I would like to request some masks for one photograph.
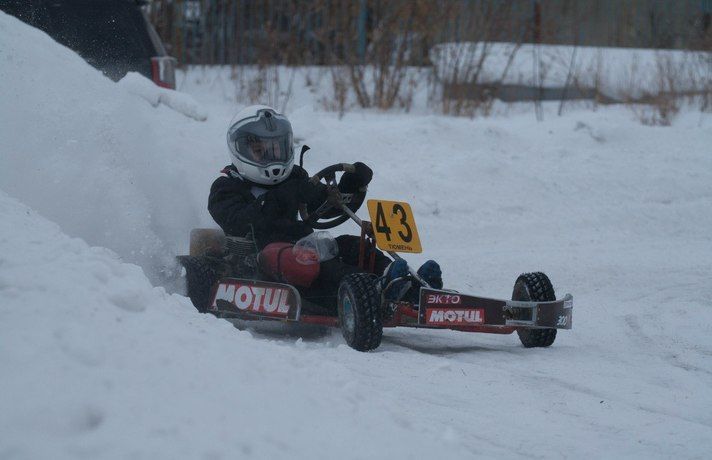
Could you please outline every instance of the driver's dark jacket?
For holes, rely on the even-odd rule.
[[[280,184],[272,185],[256,184],[240,177],[234,165],[230,165],[221,170],[225,175],[216,179],[211,187],[208,203],[208,210],[215,221],[228,236],[244,236],[253,231],[255,239],[260,248],[277,241],[293,242],[313,232],[311,228],[297,219],[297,211],[290,215],[272,215],[263,211],[265,193],[256,198],[252,191],[268,191],[292,180],[306,180],[310,177],[302,167],[294,165],[289,177]],[[342,193],[355,193],[362,185],[354,173],[344,173],[338,185]],[[358,199],[347,205],[354,211],[362,204]],[[316,209],[324,199],[308,204],[310,211]],[[325,217],[334,217],[333,213]]]
[[[294,242],[314,231],[298,219],[296,210],[292,215],[273,215],[263,210],[265,194],[255,197],[252,190],[261,191],[274,189],[290,180],[304,180],[308,178],[307,172],[302,168],[295,165],[288,179],[281,183],[273,186],[267,186],[253,183],[240,177],[234,166],[230,165],[222,170],[225,175],[216,179],[211,188],[208,203],[208,209],[212,217],[228,236],[244,236],[252,232],[260,250],[271,242]],[[329,263],[329,268],[321,272],[320,283],[325,286],[337,286],[340,279],[346,274],[360,271],[356,267],[359,256],[359,236],[343,235],[337,238],[340,257],[321,264]],[[354,174],[344,172],[338,186],[343,193],[353,193],[363,185]],[[376,251],[376,272],[381,274],[390,261],[380,251]],[[361,204],[359,199],[347,204],[354,212]],[[316,209],[324,200],[307,204],[310,210]],[[335,217],[327,214],[327,218]]]
[[[245,236],[254,230],[254,236],[260,248],[272,242],[279,241],[293,242],[313,232],[310,227],[297,220],[297,214],[289,215],[274,216],[262,211],[262,206],[264,202],[264,193],[256,198],[253,190],[262,192],[279,187],[282,184],[272,185],[264,185],[251,182],[239,176],[234,166],[230,165],[222,170],[225,175],[218,178],[212,184],[208,201],[208,210],[215,221],[228,236]],[[290,175],[283,183],[293,179],[304,180],[308,178],[307,172],[295,164]]]

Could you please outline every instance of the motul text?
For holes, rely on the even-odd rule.
[[[445,325],[460,324],[464,325],[477,324],[484,324],[484,311],[481,309],[440,309],[428,308],[426,311],[426,323],[432,325]]]
[[[217,300],[223,300],[232,303],[240,310],[251,310],[255,312],[274,313],[287,314],[291,308],[288,304],[289,290],[281,288],[269,288],[236,284],[219,283],[212,308],[217,308]]]

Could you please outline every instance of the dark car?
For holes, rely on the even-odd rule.
[[[129,0],[0,0],[0,9],[45,32],[58,42],[75,51],[93,66],[115,81],[120,79],[129,71],[139,72],[162,87],[175,89],[175,59],[167,55],[159,37],[149,22],[141,7],[147,1]]]

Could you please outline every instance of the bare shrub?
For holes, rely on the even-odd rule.
[[[643,124],[649,126],[670,126],[674,117],[679,111],[679,104],[675,96],[666,94],[660,94],[651,99],[645,104],[634,104],[630,105],[633,112],[639,121]]]
[[[285,67],[273,64],[276,62],[290,62],[298,52],[295,44],[290,45],[288,41],[277,47],[273,44],[284,40],[278,29],[272,26],[272,22],[268,21],[263,24],[259,34],[263,35],[262,40],[258,40],[255,46],[257,61],[256,65],[244,66],[233,66],[233,73],[235,77],[237,103],[263,104],[271,106],[284,113],[292,94],[293,86],[297,71],[296,67]]]
[[[235,102],[246,105],[251,104],[263,104],[271,106],[284,113],[291,98],[295,79],[299,69],[294,67],[290,68],[270,65],[261,65],[259,66],[232,66],[231,77],[235,86]]]
[[[712,112],[712,54],[699,53],[697,58],[701,71],[702,77],[700,82],[701,94],[699,98],[699,106],[701,111],[706,112]]]
[[[682,60],[673,58],[670,54],[663,52],[656,52],[655,63],[651,80],[653,87],[645,88],[646,77],[643,73],[651,69],[635,69],[631,73],[631,89],[635,94],[627,98],[633,112],[642,124],[653,126],[670,126],[674,118],[679,112],[682,99],[693,91],[697,83],[693,70],[688,66],[692,63],[687,59]]]
[[[453,3],[444,11],[441,20],[447,23],[456,23],[464,30],[468,31],[468,43],[443,43],[434,47],[430,55],[434,68],[434,76],[430,88],[429,101],[440,105],[439,110],[444,114],[473,116],[477,114],[486,115],[490,113],[499,88],[506,77],[516,54],[529,29],[527,25],[515,19],[512,2]],[[498,64],[492,67],[500,69],[498,75],[484,74],[489,59],[496,59]],[[505,36],[510,37],[515,30],[521,31],[514,35],[520,38],[514,43],[499,43]],[[458,41],[456,33],[452,41]]]
[[[407,112],[408,112],[412,109],[414,95],[421,82],[424,72],[419,69],[411,68],[405,84],[401,89],[397,98],[397,106]]]
[[[313,32],[327,55],[327,61],[332,67],[333,101],[324,101],[325,107],[335,107],[341,113],[352,103],[359,107],[386,110],[398,107],[408,110],[411,106],[417,80],[413,77],[412,66],[424,64],[423,60],[437,30],[435,23],[439,15],[431,1],[419,0],[394,0],[386,2],[370,0],[362,2],[346,1],[327,2],[319,8],[330,13],[323,16],[327,22]],[[335,3],[341,8],[337,14],[331,14]]]
[[[321,103],[326,110],[338,112],[340,119],[344,115],[347,105],[350,83],[346,69],[340,66],[332,66],[330,69],[331,80],[332,84],[332,98],[323,97]]]

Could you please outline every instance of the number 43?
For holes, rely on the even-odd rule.
[[[397,231],[398,235],[404,242],[408,243],[412,240],[413,234],[411,229],[407,221],[408,216],[404,208],[398,203],[394,203],[391,211],[391,215],[396,215],[401,218],[399,222],[406,233],[404,233],[400,230]],[[391,241],[391,229],[386,220],[382,204],[380,201],[377,206],[376,219],[376,231],[385,234],[387,241]]]

